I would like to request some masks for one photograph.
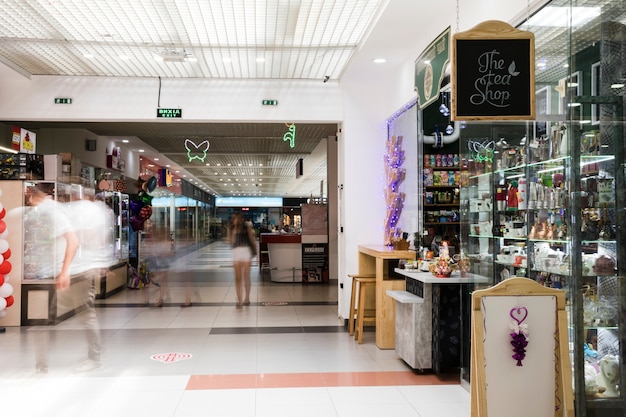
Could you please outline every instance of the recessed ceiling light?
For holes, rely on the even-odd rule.
[[[233,60],[229,57],[222,57],[222,62],[227,63],[233,62],[231,61]]]
[[[123,139],[122,142],[124,143],[128,143],[131,142],[127,139]]]
[[[142,153],[146,151],[144,149],[140,149],[139,148],[138,152]]]
[[[259,58],[256,58],[256,62],[259,63],[263,63],[265,62],[265,58],[261,57],[257,57]]]
[[[118,58],[122,60],[127,60],[130,58],[126,55],[119,55]]]
[[[159,161],[159,158],[154,158],[154,161]]]
[[[166,167],[169,168],[170,166],[170,164],[166,164]]]
[[[614,83],[613,85],[612,83],[610,87],[613,89],[617,89],[622,88],[626,85],[623,83]]]
[[[85,53],[87,54],[83,54],[84,58],[91,59],[95,58],[94,57],[94,55],[89,53]]]
[[[176,170],[175,173],[180,173],[180,171],[178,170]]]
[[[378,64],[385,63],[386,61],[386,59],[384,58],[377,58],[373,59],[373,62]]]

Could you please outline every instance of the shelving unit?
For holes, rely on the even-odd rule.
[[[529,278],[545,286],[565,290],[570,332],[570,348],[575,378],[575,392],[586,394],[576,396],[578,410],[584,409],[587,416],[624,414],[624,393],[613,389],[600,377],[585,380],[585,375],[596,372],[600,376],[603,363],[624,357],[624,324],[620,314],[624,307],[626,289],[623,283],[624,271],[623,263],[626,237],[619,225],[624,223],[625,210],[623,153],[624,143],[623,129],[617,128],[617,122],[587,131],[578,123],[555,122],[548,130],[549,138],[532,136],[536,129],[533,123],[508,124],[507,131],[513,136],[505,138],[509,148],[499,152],[496,143],[503,140],[498,134],[488,138],[477,134],[478,145],[466,144],[465,148],[494,149],[494,153],[468,155],[468,181],[461,189],[461,246],[472,262],[471,272],[487,278],[490,286],[514,276]],[[547,155],[536,152],[538,143],[555,143],[554,132],[561,133],[565,124],[569,135],[568,143],[547,151]],[[508,167],[501,160],[511,148],[522,157],[517,165]],[[586,137],[600,136],[599,145],[591,150],[585,145]],[[624,367],[620,366],[619,381],[626,381]],[[492,132],[499,132],[499,126],[491,124]],[[585,97],[576,97],[577,101],[584,102]]]
[[[439,240],[447,239],[456,241],[459,230],[460,221],[459,202],[459,187],[461,180],[460,160],[458,154],[428,154],[424,156],[423,181],[423,210],[424,228],[429,238],[439,244]],[[452,246],[453,251],[459,249]]]

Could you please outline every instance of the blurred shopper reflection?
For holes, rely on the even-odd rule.
[[[232,249],[232,253],[235,276],[235,281],[237,301],[237,308],[241,308],[241,305],[250,305],[250,292],[251,288],[250,277],[250,270],[252,257],[256,255],[256,240],[250,223],[246,222],[242,214],[238,212],[233,215],[231,222],[229,238]]]
[[[52,304],[59,302],[68,303],[64,308],[75,309],[79,315],[87,337],[87,359],[74,370],[78,372],[87,372],[101,369],[101,334],[95,308],[95,278],[101,276],[112,263],[113,248],[112,243],[112,212],[101,202],[82,200],[62,204],[51,199],[54,191],[52,183],[39,183],[27,189],[26,203],[36,209],[28,215],[52,223],[48,233],[52,232],[56,250],[43,256],[55,256],[47,262],[40,263],[45,271],[37,271],[37,276],[54,276],[57,290]],[[42,331],[36,352],[36,366],[38,372],[46,373],[48,369],[49,347],[48,332]],[[50,239],[50,236],[35,236],[33,238]],[[53,266],[50,271],[46,264]]]

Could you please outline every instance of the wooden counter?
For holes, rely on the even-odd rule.
[[[387,295],[387,290],[405,290],[405,281],[404,277],[394,272],[400,259],[414,260],[416,255],[415,251],[405,250],[395,250],[391,247],[383,245],[359,245],[359,260],[358,271],[360,275],[369,274],[376,274],[376,346],[380,349],[395,349],[395,301]]]

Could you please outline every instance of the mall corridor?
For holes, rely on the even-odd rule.
[[[156,306],[158,288],[152,285],[139,290],[125,290],[104,300],[96,301],[102,337],[102,369],[79,374],[74,370],[86,356],[86,341],[77,315],[55,326],[37,327],[10,327],[0,337],[0,403],[3,414],[29,416],[108,416],[190,417],[197,416],[267,417],[286,416],[363,417],[384,415],[398,417],[446,417],[469,416],[470,394],[458,384],[458,375],[440,378],[431,374],[412,371],[393,351],[376,348],[374,331],[366,332],[362,346],[355,342],[338,316],[336,282],[329,285],[272,283],[259,272],[258,264],[253,264],[251,305],[237,310],[229,247],[223,242],[215,242],[177,258],[160,284],[164,287],[163,307]],[[47,373],[36,372],[35,357],[44,335],[49,362]],[[181,307],[187,295],[191,295],[192,307]]]

